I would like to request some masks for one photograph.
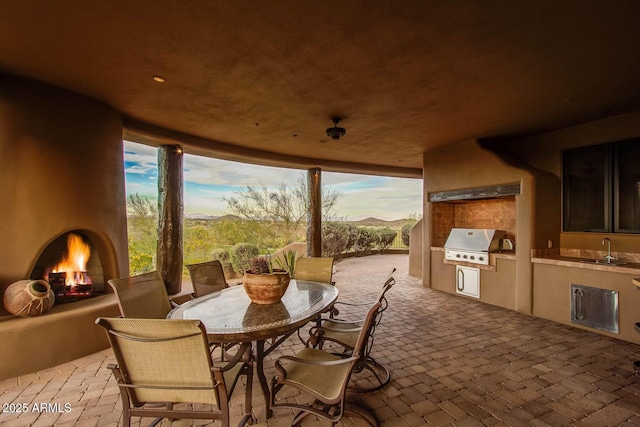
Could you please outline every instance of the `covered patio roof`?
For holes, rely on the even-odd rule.
[[[422,153],[471,139],[533,134],[640,109],[640,89],[640,30],[636,17],[640,15],[640,3],[632,0],[586,2],[577,0],[529,2],[502,0],[487,3],[470,0],[393,2],[360,0],[319,2],[281,1],[185,2],[181,0],[124,2],[71,0],[52,3],[21,1],[0,3],[0,72],[18,75],[59,86],[106,103],[124,114],[127,138],[153,145],[179,141],[188,152],[273,165],[317,167],[335,171],[373,171],[396,176],[421,177]],[[324,135],[333,117],[340,117],[347,134],[337,142]],[[154,82],[154,75],[165,79],[165,83]]]

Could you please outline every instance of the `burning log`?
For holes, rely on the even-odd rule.
[[[45,274],[45,280],[47,280],[53,290],[57,300],[62,301],[67,298],[74,298],[88,297],[93,295],[93,282],[86,272],[86,267],[90,254],[90,247],[85,243],[81,237],[75,234],[70,234],[67,243],[67,253],[59,263],[52,267],[50,271]]]

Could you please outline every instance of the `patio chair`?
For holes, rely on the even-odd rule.
[[[360,361],[365,357],[367,344],[369,340],[371,331],[380,313],[380,303],[376,303],[371,306],[363,323],[351,355],[345,357],[332,354],[316,348],[305,348],[293,356],[282,356],[276,360],[275,367],[278,372],[271,382],[270,404],[272,408],[288,408],[297,410],[291,425],[296,426],[306,416],[312,414],[329,420],[333,426],[345,416],[362,418],[369,426],[376,427],[377,422],[371,413],[354,403],[346,401],[347,386],[351,376]],[[276,402],[276,397],[280,391],[289,387],[297,389],[313,397],[313,402],[306,404],[291,402],[283,398],[280,402]],[[292,396],[289,389],[285,395]]]
[[[294,279],[311,281],[324,283],[335,284],[332,280],[333,268],[333,258],[329,257],[303,257],[296,261],[295,275]]]
[[[111,287],[116,295],[120,312],[122,317],[129,318],[164,319],[172,308],[178,305],[170,301],[164,282],[159,272],[152,272],[130,277],[108,280],[108,283]]]
[[[198,297],[227,288],[228,284],[225,279],[223,267],[219,260],[215,260],[196,264],[190,264],[186,265],[190,276],[194,291],[193,296]]]
[[[96,323],[105,328],[117,362],[108,366],[116,379],[122,401],[124,427],[130,426],[132,417],[158,417],[149,425],[155,425],[164,418],[176,419],[180,418],[221,420],[223,427],[228,427],[230,422],[229,400],[240,376],[246,376],[246,388],[244,410],[238,426],[244,425],[251,419],[251,402],[253,367],[251,361],[242,361],[243,353],[250,351],[250,343],[246,343],[245,351],[239,352],[234,359],[228,362],[213,362],[209,353],[205,327],[197,320],[136,319],[120,318],[97,318]],[[211,409],[195,409],[197,403],[211,405]],[[193,404],[192,408],[182,405],[176,410],[173,404]]]
[[[333,257],[303,257],[296,261],[295,275],[294,279],[311,281],[336,285],[332,280],[333,268]],[[300,334],[300,330],[298,330],[298,337],[303,343],[304,341]],[[334,308],[332,307],[329,311],[332,316]]]
[[[349,391],[360,393],[371,392],[381,389],[389,383],[391,375],[389,370],[373,358],[370,353],[374,342],[374,332],[381,320],[382,314],[388,307],[386,296],[387,291],[393,287],[395,280],[392,275],[395,270],[394,268],[385,282],[376,302],[380,304],[379,314],[371,329],[369,340],[365,348],[364,355],[356,366],[355,373],[360,375],[354,376],[354,382],[358,384],[349,387]],[[308,341],[304,344],[308,347],[323,349],[326,344],[332,345],[332,353],[336,355],[347,356],[352,353],[363,325],[363,320],[344,320],[333,318],[323,318],[318,324],[310,329]],[[354,307],[372,303],[343,303]]]
[[[334,318],[339,315],[340,309],[336,306],[355,307],[368,307],[375,301],[380,299],[378,298],[375,300],[364,302],[353,302],[337,301],[334,306],[330,312],[330,317]],[[391,281],[396,281],[393,279],[393,275],[396,271],[395,266],[389,273],[383,284],[382,288],[384,294],[384,290],[387,284]],[[387,303],[385,298],[383,303],[385,304]]]
[[[194,291],[192,297],[198,297],[222,290],[229,287],[224,275],[224,271],[220,260],[213,260],[204,263],[190,264],[186,265],[188,271],[190,276]],[[236,343],[229,343],[223,344],[211,342],[210,345],[212,351],[217,348],[220,348],[220,360],[224,360],[234,356],[231,349],[240,344]]]

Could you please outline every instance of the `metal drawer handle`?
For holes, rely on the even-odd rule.
[[[458,275],[459,281],[458,279],[457,287],[458,291],[463,291],[464,289],[464,272],[462,269],[458,269]]]
[[[583,300],[584,294],[582,290],[577,288],[574,292],[574,296],[575,306],[576,307],[575,312],[576,320],[583,320],[584,318],[583,307]]]

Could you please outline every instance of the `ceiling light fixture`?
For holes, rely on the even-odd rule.
[[[163,83],[167,80],[164,77],[157,75],[153,77],[153,80],[159,83]]]
[[[343,136],[344,136],[346,132],[345,128],[339,127],[337,127],[338,123],[340,122],[341,118],[332,118],[333,124],[334,122],[334,127],[327,128],[326,131],[327,136],[328,136],[334,140],[338,140]]]

